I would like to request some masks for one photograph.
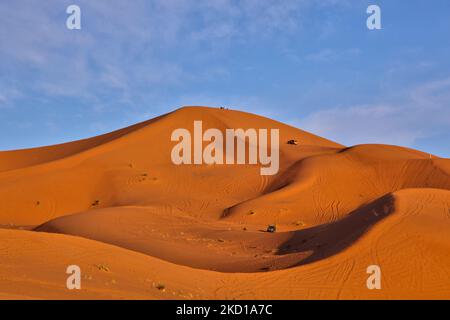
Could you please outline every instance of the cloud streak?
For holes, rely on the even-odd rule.
[[[227,0],[209,0],[189,1],[173,0],[133,1],[132,5],[123,1],[114,0],[78,1],[82,11],[82,31],[69,31],[65,29],[65,8],[72,2],[54,0],[39,2],[22,0],[0,3],[0,13],[2,17],[0,67],[7,74],[22,78],[16,89],[22,91],[24,96],[40,92],[48,96],[72,96],[95,102],[106,99],[111,94],[111,100],[127,101],[139,105],[158,90],[188,82],[203,81],[191,72],[194,63],[215,70],[218,66],[208,62],[225,55],[231,42],[241,42],[243,46],[251,39],[259,39],[275,36],[280,37],[299,30],[302,14],[321,1],[288,0],[284,1],[254,0],[239,1]],[[190,60],[183,56],[182,52],[193,57]]]
[[[431,81],[409,89],[399,102],[395,102],[379,104],[368,104],[337,108],[330,108],[311,113],[301,120],[296,120],[295,124],[307,130],[340,142],[349,145],[368,143],[381,143],[416,147],[419,139],[428,138],[448,132],[450,125],[450,77],[436,81]]]

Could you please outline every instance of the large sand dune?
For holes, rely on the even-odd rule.
[[[361,145],[348,148],[339,144],[269,119],[242,112],[212,108],[188,107],[131,127],[98,137],[54,146],[0,153],[0,299],[34,298],[93,299],[125,298],[148,299],[183,299],[206,298],[231,299],[321,299],[450,298],[450,161],[411,149],[385,145]],[[194,120],[202,120],[205,128],[280,128],[280,172],[274,176],[261,176],[258,165],[173,165],[170,156],[174,144],[169,137],[176,128],[191,128]],[[72,264],[80,265],[83,275],[82,290],[66,290],[66,267]],[[376,264],[382,269],[382,290],[368,290],[366,268]],[[264,232],[269,224],[277,224],[277,233]],[[298,140],[297,146],[286,142],[292,139]]]

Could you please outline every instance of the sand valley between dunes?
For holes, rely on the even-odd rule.
[[[151,120],[101,136],[59,145],[23,150],[0,152],[0,299],[433,299],[450,299],[450,160],[407,148],[385,145],[362,145],[347,147],[282,123],[244,112],[202,107],[186,107]],[[201,120],[205,129],[252,128],[279,129],[280,145],[279,172],[272,176],[261,175],[259,165],[173,165],[170,157],[174,143],[171,139],[172,130],[188,127]],[[79,265],[82,271],[82,290],[67,290],[67,265]],[[368,290],[366,268],[376,264],[382,269],[382,290]],[[276,233],[265,232],[267,225],[277,225]],[[288,144],[294,138],[298,144]]]

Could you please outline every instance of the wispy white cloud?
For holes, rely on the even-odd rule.
[[[0,3],[0,13],[2,20],[0,31],[0,68],[10,75],[21,80],[16,84],[22,92],[32,91],[34,95],[38,92],[49,97],[60,96],[76,97],[94,103],[107,97],[137,105],[160,89],[204,80],[208,70],[218,76],[226,76],[226,70],[216,73],[221,66],[216,63],[202,64],[202,60],[214,59],[214,55],[225,55],[231,41],[240,41],[245,44],[249,40],[273,36],[279,37],[300,30],[303,16],[314,6],[337,5],[332,1],[287,0],[283,1],[261,0],[202,0],[194,1],[172,0],[137,0],[130,2],[115,0],[77,1],[82,10],[82,31],[70,31],[65,28],[66,8],[73,1],[63,0],[36,1],[21,0],[17,1],[4,1]],[[193,63],[203,65],[203,74],[193,74],[188,66]],[[191,58],[183,57],[183,52]]]
[[[293,121],[294,124],[304,129],[348,145],[368,143],[384,143],[414,147],[419,139],[430,137],[446,132],[450,126],[450,78],[436,81],[431,81],[409,89],[402,99],[397,99],[397,102],[386,102],[382,104],[367,104],[345,107],[325,109],[309,114],[305,118]]]

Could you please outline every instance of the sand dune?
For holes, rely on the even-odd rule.
[[[450,298],[450,257],[450,161],[408,148],[383,145],[364,145],[347,147],[275,121],[243,112],[200,107],[188,107],[131,127],[98,137],[56,146],[0,153],[0,299],[30,298],[95,299],[123,298],[140,299],[246,298],[251,299],[307,299]],[[261,176],[258,165],[173,165],[170,156],[173,145],[169,137],[174,129],[191,127],[194,120],[202,120],[206,128],[276,128],[280,130],[280,172],[274,176]],[[65,268],[70,264],[78,264],[83,271],[83,288],[79,291],[68,291],[65,286]],[[382,290],[369,290],[366,286],[368,265],[379,265],[382,270]],[[269,224],[277,224],[277,233],[264,232]],[[290,139],[298,140],[298,145],[287,144]]]

